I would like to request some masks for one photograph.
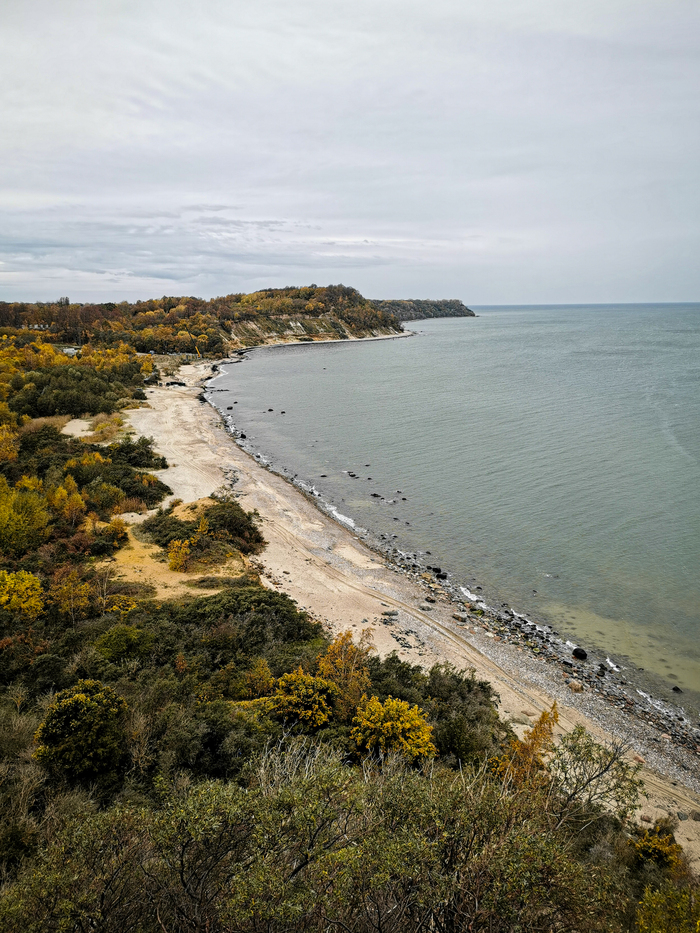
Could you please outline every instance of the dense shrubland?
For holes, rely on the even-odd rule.
[[[600,747],[581,729],[555,741],[556,707],[544,714],[521,742],[497,714],[498,696],[473,673],[438,664],[428,672],[393,655],[379,659],[368,640],[329,634],[287,596],[264,588],[248,558],[265,546],[259,522],[228,494],[188,508],[157,508],[169,490],[152,472],[167,465],[144,437],[99,444],[60,434],[60,418],[34,418],[41,398],[65,391],[61,378],[75,367],[89,381],[113,375],[114,409],[125,406],[151,372],[128,347],[85,352],[78,360],[64,360],[49,346],[8,339],[1,357],[0,525],[0,931],[140,931],[144,933],[291,933],[295,931],[440,931],[696,931],[700,913],[696,886],[668,822],[641,829],[630,820],[640,790],[637,771],[623,760],[620,747]],[[129,541],[122,512],[152,510],[139,530],[175,572],[192,582],[192,595],[157,600],[148,581],[127,583],[115,577],[109,558]],[[58,377],[27,392],[36,360]],[[233,555],[243,569],[234,576],[205,575]],[[103,411],[88,391],[81,414]],[[89,338],[100,329],[73,316]],[[318,290],[289,300],[312,302]],[[218,591],[198,596],[197,585]]]

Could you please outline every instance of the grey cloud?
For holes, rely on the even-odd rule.
[[[687,0],[591,0],[583,5],[541,0],[399,2],[336,4],[312,0],[255,4],[206,0],[196,8],[179,1],[28,2],[4,12],[0,84],[4,143],[0,182],[0,297],[52,297],[56,281],[76,280],[73,298],[145,297],[163,281],[170,289],[215,294],[290,281],[343,279],[366,292],[393,297],[455,295],[473,303],[608,300],[681,300],[696,297],[700,278],[694,259],[700,245],[700,151],[700,10]]]

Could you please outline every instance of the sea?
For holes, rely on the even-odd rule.
[[[373,541],[447,572],[452,583],[498,608],[505,604],[533,620],[549,624],[575,644],[598,648],[623,667],[642,672],[657,695],[682,702],[677,686],[696,710],[700,700],[700,304],[478,307],[475,318],[433,319],[407,323],[408,338],[258,348],[226,366],[210,384],[210,397],[249,452],[314,495],[337,519]]]

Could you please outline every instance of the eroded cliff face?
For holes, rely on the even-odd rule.
[[[231,323],[228,328],[230,349],[238,349],[245,347],[295,342],[309,342],[333,340],[341,340],[398,335],[403,331],[397,321],[386,322],[379,319],[360,325],[350,326],[347,322],[340,320],[333,312],[316,317],[296,315],[271,317]]]
[[[375,306],[380,310],[393,314],[401,321],[408,321],[428,318],[447,317],[476,317],[475,313],[457,299],[445,300],[419,300],[382,300],[374,301]]]

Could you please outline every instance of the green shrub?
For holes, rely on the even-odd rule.
[[[99,654],[107,660],[113,663],[139,657],[146,653],[152,644],[153,638],[152,634],[143,631],[135,626],[126,624],[117,624],[99,637],[95,643],[95,648]]]
[[[110,687],[94,680],[81,680],[73,687],[58,693],[48,709],[46,717],[36,733],[37,748],[35,758],[51,771],[56,771],[71,782],[87,782],[102,778],[115,778],[124,761],[126,752],[126,738],[125,719],[128,708],[126,702]]]

